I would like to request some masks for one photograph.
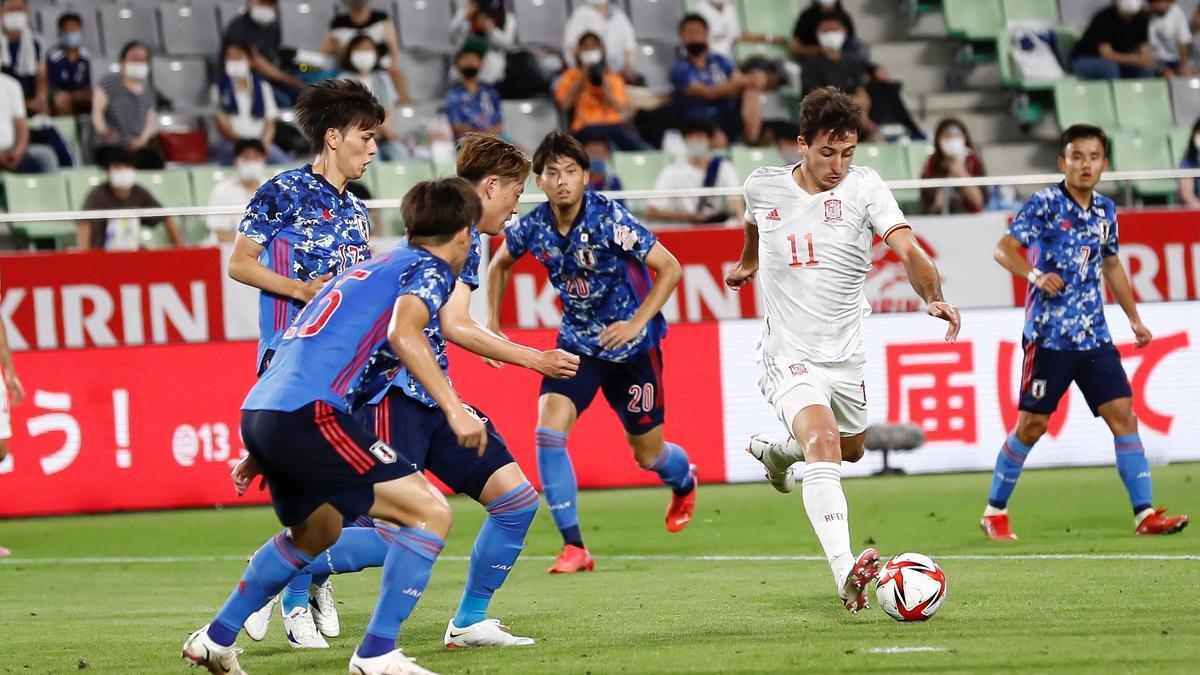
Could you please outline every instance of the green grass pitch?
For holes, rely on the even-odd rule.
[[[484,512],[475,503],[453,499],[457,522],[428,590],[401,635],[402,647],[423,665],[441,673],[527,673],[1050,672],[1200,672],[1200,533],[1193,528],[1173,537],[1135,538],[1123,488],[1113,468],[1027,471],[1011,505],[1018,543],[987,542],[976,525],[990,478],[987,473],[846,480],[855,548],[872,541],[885,556],[913,550],[938,559],[949,579],[948,599],[937,617],[924,624],[897,624],[876,608],[852,617],[837,603],[830,575],[796,493],[781,496],[764,484],[701,487],[696,518],[684,533],[669,535],[661,524],[668,493],[662,489],[600,491],[581,494],[581,517],[586,540],[597,559],[596,572],[554,578],[544,573],[559,543],[544,505],[515,570],[493,604],[493,616],[538,639],[536,646],[503,650],[445,650],[440,639],[461,591],[469,549]],[[239,509],[0,521],[0,542],[14,550],[12,559],[0,562],[0,673],[192,673],[178,655],[187,633],[208,621],[242,572],[244,557],[278,528],[269,509]],[[379,577],[377,570],[334,579],[344,630],[327,651],[295,651],[286,646],[278,616],[263,644],[241,637],[242,664],[253,675],[280,673],[342,673],[373,608]],[[1156,502],[1200,515],[1200,463],[1155,467]]]

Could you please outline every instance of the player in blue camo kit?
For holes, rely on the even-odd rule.
[[[1025,351],[1017,425],[998,454],[987,506],[980,525],[992,540],[1014,540],[1006,508],[1031,448],[1046,431],[1048,420],[1072,382],[1077,384],[1094,415],[1103,418],[1115,436],[1116,466],[1128,492],[1135,517],[1136,535],[1172,534],[1183,529],[1189,520],[1186,515],[1170,516],[1153,507],[1150,472],[1132,408],[1132,391],[1106,324],[1102,278],[1127,316],[1139,348],[1149,344],[1153,335],[1140,319],[1125,270],[1118,259],[1118,228],[1114,201],[1093,191],[1107,165],[1107,138],[1101,128],[1076,124],[1062,134],[1059,167],[1066,181],[1037,192],[1021,210],[996,248],[995,258],[1007,271],[1029,281],[1023,342]]]
[[[695,508],[695,469],[682,447],[663,441],[664,399],[660,342],[667,330],[660,311],[681,277],[680,263],[625,208],[598,194],[584,191],[589,178],[589,155],[576,139],[557,131],[544,138],[532,160],[538,184],[549,199],[509,229],[489,268],[489,301],[493,331],[498,329],[498,313],[513,263],[528,252],[545,266],[563,304],[564,313],[557,345],[581,357],[579,374],[570,380],[544,379],[540,392],[537,437],[538,468],[547,500],[565,545],[550,573],[568,573],[593,569],[594,563],[582,540],[577,513],[577,484],[566,446],[567,435],[599,390],[620,418],[636,461],[642,468],[656,472],[674,493],[665,518],[668,531],[678,532],[687,525]]]
[[[386,114],[372,94],[356,80],[327,80],[304,90],[295,107],[298,122],[313,146],[313,163],[281,173],[260,187],[248,205],[228,265],[231,278],[260,289],[258,371],[261,376],[270,361],[276,341],[303,308],[331,277],[369,256],[369,226],[367,210],[361,200],[346,189],[347,182],[361,177],[377,151],[375,135]],[[330,584],[324,576],[315,581],[298,577],[282,597],[282,610],[288,642],[296,648],[328,648],[325,638],[340,634],[340,626]],[[245,628],[252,639],[261,640],[266,636],[275,601],[253,615]]]
[[[394,450],[350,416],[354,410],[386,388],[401,366],[411,373],[433,398],[455,443],[484,455],[488,445],[489,427],[461,402],[433,355],[425,330],[449,298],[472,244],[468,224],[478,220],[483,207],[468,182],[455,178],[419,183],[406,196],[401,210],[409,229],[409,242],[388,254],[354,266],[317,294],[279,340],[275,360],[243,403],[242,434],[251,457],[234,474],[238,490],[243,492],[260,472],[269,483],[276,515],[287,529],[267,540],[252,558],[242,578],[212,622],[194,632],[183,645],[183,657],[213,673],[242,674],[234,642],[247,617],[300,573],[351,570],[365,551],[364,540],[370,540],[371,556],[383,551],[381,592],[365,634],[350,661],[349,672],[364,675],[421,675],[431,672],[413,663],[396,646],[401,623],[408,618],[424,590],[453,520],[449,505],[400,449]],[[342,528],[343,521],[368,514],[376,520],[375,528]]]

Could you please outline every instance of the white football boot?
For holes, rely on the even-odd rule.
[[[278,595],[273,598],[263,607],[249,616],[243,625],[243,629],[250,638],[255,641],[262,641],[267,634],[273,613],[280,600],[280,596]]]
[[[457,627],[452,619],[449,623],[444,638],[444,645],[449,648],[488,647],[494,646],[499,647],[523,646],[535,644],[535,640],[528,637],[515,636],[508,632],[508,627],[504,626],[496,619],[487,619],[463,628]]]
[[[790,436],[785,442],[779,442],[761,434],[755,434],[751,438],[746,451],[763,464],[766,470],[766,477],[774,488],[781,493],[789,493],[793,491],[796,483],[792,465],[804,459],[803,454],[796,442]]]
[[[437,675],[437,674],[416,664],[413,658],[405,656],[401,650],[397,649],[377,657],[367,658],[360,657],[356,651],[350,661],[348,671],[349,675]]]
[[[327,579],[321,586],[311,585],[309,589],[309,607],[315,624],[319,632],[324,636],[330,638],[340,636],[340,623],[335,601],[333,596],[331,580]]]
[[[287,639],[290,646],[299,649],[328,649],[329,645],[317,629],[312,616],[307,605],[293,609],[289,614],[284,616],[284,626]]]
[[[183,645],[181,656],[195,666],[202,666],[215,675],[247,675],[241,667],[236,656],[243,651],[235,646],[226,647],[217,644],[209,637],[207,631],[210,625],[206,625],[190,635]]]

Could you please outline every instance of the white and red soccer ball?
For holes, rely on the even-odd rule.
[[[894,557],[884,566],[877,583],[875,593],[880,607],[895,620],[905,622],[928,620],[939,610],[946,596],[947,584],[945,575],[939,566],[930,557],[917,553],[905,553]]]

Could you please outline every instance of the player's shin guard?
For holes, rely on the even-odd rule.
[[[261,546],[252,557],[241,580],[209,627],[209,637],[222,646],[232,646],[238,632],[251,614],[261,608],[273,597],[304,567],[313,559],[298,550],[286,534],[281,532]]]
[[[476,539],[472,552],[466,585],[454,621],[455,626],[466,627],[486,619],[487,609],[493,595],[505,581],[523,548],[526,534],[537,511],[539,494],[526,482],[485,506],[489,514]]]
[[[356,651],[360,657],[371,658],[394,651],[401,624],[411,614],[430,579],[432,568],[445,543],[443,539],[429,532],[412,528],[401,528],[396,533],[395,541],[390,545],[382,570],[382,584],[377,606],[367,627],[366,635]]]
[[[802,489],[804,507],[831,567],[836,585],[840,588],[854,562],[854,557],[851,553],[848,520],[848,507],[841,484],[841,467],[839,463],[829,462],[808,462],[804,471]]]
[[[669,485],[676,494],[683,495],[691,491],[694,487],[690,469],[690,461],[686,452],[681,446],[667,442],[658,458],[647,469],[656,473],[665,485]]]
[[[1114,437],[1117,469],[1128,493],[1135,516],[1152,507],[1152,484],[1149,465],[1139,434],[1135,433]]]
[[[326,578],[331,574],[353,573],[369,568],[380,567],[384,564],[391,542],[395,540],[399,527],[378,523],[371,527],[350,527],[343,529],[336,543],[313,560],[302,572],[313,575],[314,581],[319,575]]]
[[[539,427],[536,431],[536,446],[538,470],[544,494],[550,509],[553,520],[562,534],[564,543],[583,547],[577,512],[577,501],[578,487],[572,463],[566,447],[567,435],[560,432]]]
[[[1022,471],[1024,463],[1031,449],[1019,440],[1015,433],[1009,435],[997,457],[989,495],[988,505],[996,509],[1005,509]]]

